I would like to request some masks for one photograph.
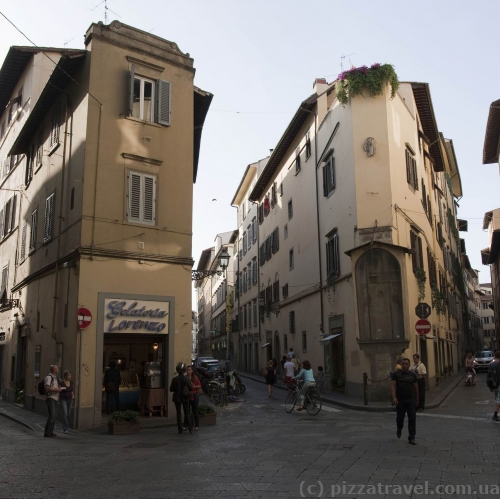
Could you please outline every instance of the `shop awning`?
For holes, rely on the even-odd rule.
[[[264,344],[260,347],[263,348],[267,347],[271,345],[271,342],[268,342]]]
[[[341,334],[332,334],[334,335],[330,335],[320,340],[321,343],[325,343],[334,339],[339,336],[341,336]]]

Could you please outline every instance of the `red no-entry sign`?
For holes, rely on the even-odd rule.
[[[92,321],[92,315],[90,311],[88,309],[84,308],[79,308],[77,313],[78,325],[80,329],[84,329],[88,327],[91,323]]]
[[[424,319],[422,319],[417,321],[415,327],[418,334],[424,335],[429,333],[431,329],[431,325],[429,321]]]

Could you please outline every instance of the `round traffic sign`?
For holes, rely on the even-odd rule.
[[[84,329],[86,328],[91,324],[92,320],[92,315],[90,311],[88,309],[84,308],[79,308],[77,313],[78,325],[80,329]]]
[[[424,319],[421,319],[416,322],[415,327],[418,334],[424,335],[429,333],[431,329],[431,325],[429,321]]]

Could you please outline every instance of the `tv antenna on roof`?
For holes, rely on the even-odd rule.
[[[343,59],[352,55],[354,55],[357,53],[353,53],[346,55],[342,55],[341,58],[341,70],[342,72],[344,68],[343,67]]]
[[[112,10],[107,6],[107,0],[103,0],[97,5],[93,8],[90,10],[92,11],[94,10],[101,5],[104,4],[104,18],[105,24],[108,24],[108,10],[117,16],[121,18],[121,16]]]
[[[74,38],[66,42],[63,43],[65,44],[63,44],[65,48],[73,39],[74,41]]]

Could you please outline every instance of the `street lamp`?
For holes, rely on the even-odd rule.
[[[201,280],[207,277],[218,275],[220,276],[225,273],[225,271],[228,267],[230,256],[228,253],[226,248],[224,247],[221,251],[218,258],[219,268],[216,270],[192,270],[192,280]]]

